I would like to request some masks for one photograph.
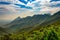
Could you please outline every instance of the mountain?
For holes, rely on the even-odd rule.
[[[31,17],[29,16],[25,18],[20,18],[20,17],[18,17],[12,21],[12,22],[4,26],[9,26],[5,28],[0,27],[0,35],[1,36],[0,39],[2,38],[4,40],[5,39],[7,40],[8,39],[9,40],[10,39],[11,40],[11,39],[17,40],[18,39],[18,40],[49,40],[50,39],[50,40],[60,40],[60,11],[54,14],[54,15],[50,15],[50,14],[44,14],[44,15],[35,15]],[[22,24],[22,25],[21,25]],[[1,35],[2,35],[2,36]]]
[[[44,27],[51,25],[58,25],[56,26],[60,25],[60,21],[59,23],[60,19],[60,11],[58,11],[58,12],[53,15],[52,15],[45,20],[41,23],[34,25],[33,29],[32,27],[30,31],[37,30],[39,30]],[[23,29],[23,31],[26,30],[27,29],[28,31],[29,28]],[[27,31],[25,31],[25,32],[26,32]]]
[[[8,39],[8,40],[10,39],[11,40],[14,39],[14,40],[60,40],[60,11],[54,14],[54,15],[47,15],[46,13],[45,15],[35,15],[31,17],[29,16],[25,18],[20,18],[20,17],[18,17],[9,24],[7,24],[6,26],[8,25],[8,28],[2,28],[2,27],[0,27],[0,36],[1,36],[2,33],[6,33],[3,35],[3,37],[0,37],[0,40],[2,38],[2,40],[4,40],[4,39],[7,40]],[[22,25],[24,25],[24,26],[21,26],[21,23],[24,23]],[[14,33],[12,33],[13,31]],[[6,34],[8,34],[7,36]],[[29,23],[27,24],[27,23]],[[21,29],[21,28],[23,28]],[[31,22],[31,23],[30,22]],[[34,23],[35,23],[35,24]],[[28,25],[29,24],[29,25]],[[32,26],[31,26],[32,25]]]
[[[13,23],[18,21],[22,18],[18,17],[11,22],[12,23]]]
[[[35,15],[31,17],[30,16],[23,18],[18,17],[10,23],[6,25],[7,29],[9,29],[9,31],[16,32],[16,31],[20,31],[25,30],[23,31],[28,31],[32,29],[37,29],[42,27],[39,26],[44,26],[54,23],[56,21],[60,20],[60,11],[58,12],[53,15],[48,14],[40,15]]]
[[[42,15],[35,15],[31,17],[29,16],[25,18],[22,18],[18,17],[10,23],[7,25],[5,26],[9,28],[7,29],[10,29],[14,31],[16,30],[20,30],[26,28],[33,28],[35,25],[43,23],[44,21],[51,17],[51,15],[49,14],[46,14]]]
[[[59,11],[53,15],[49,18],[47,18],[49,19],[40,24],[38,24],[38,27],[34,28],[36,29],[40,29],[41,27],[40,26],[45,26],[58,22],[60,23],[59,20],[60,22],[60,11]]]

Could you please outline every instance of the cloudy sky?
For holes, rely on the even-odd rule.
[[[37,14],[46,14],[50,13],[52,16],[55,12],[60,11],[60,0],[0,0],[0,20],[12,20],[19,16],[22,17],[31,16]]]

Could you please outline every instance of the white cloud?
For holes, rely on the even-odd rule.
[[[51,13],[52,14],[60,10],[60,7],[53,7],[52,9],[51,5],[56,5],[56,4],[60,4],[60,1],[57,2],[50,2],[50,0],[37,0],[31,3],[29,1],[27,5],[17,0],[10,0],[11,3],[13,4],[10,4],[10,5],[5,5],[3,7],[7,9],[12,13],[12,15],[11,14],[8,16],[8,18],[7,18],[7,16],[6,16],[6,19],[13,19],[17,17],[20,16],[21,17],[31,16],[36,14],[45,14],[45,13]],[[27,6],[31,6],[33,9],[20,8],[19,6],[14,5],[14,4],[22,4]],[[0,5],[1,7],[2,5]],[[2,0],[3,1],[3,0]],[[5,0],[4,1],[5,1]],[[27,0],[26,0],[27,1]]]

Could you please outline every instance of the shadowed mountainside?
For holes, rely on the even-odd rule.
[[[25,18],[22,18],[18,17],[10,23],[4,26],[8,27],[6,28],[10,30],[9,31],[15,32],[21,30],[19,31],[23,30],[26,31],[24,30],[28,31],[32,29],[39,28],[41,27],[35,27],[39,25],[40,26],[44,26],[54,23],[56,21],[60,20],[60,11],[58,12],[53,15],[48,14],[40,15],[35,15],[31,17],[29,16]]]
[[[10,24],[8,24],[9,27],[8,27],[8,29],[5,29],[5,28],[0,28],[0,31],[2,31],[2,32],[6,32],[6,31],[11,32],[10,34],[7,35],[7,34],[3,35],[2,37],[0,37],[0,40],[60,40],[60,11],[54,14],[55,14],[47,18],[45,18],[45,16],[44,17],[40,19],[41,21],[39,22],[38,24],[36,23],[36,25],[33,26],[27,26],[27,27],[26,26],[23,26],[23,27],[22,26],[19,26],[17,27],[17,26],[9,26],[9,25],[17,25],[18,22],[18,25],[20,25],[20,23],[26,23],[25,25],[27,25],[26,21],[27,22],[27,20],[31,20],[32,22],[31,24],[33,23],[33,20],[35,24],[35,21],[37,21],[38,20],[38,18],[40,18],[41,17],[41,15],[39,15],[40,17],[37,17],[37,15],[34,15],[33,17],[26,17],[26,18],[24,18],[25,20],[22,22],[22,18],[19,17],[12,21]],[[27,19],[27,18],[33,18],[35,20]],[[12,29],[14,30],[15,33],[12,33],[13,32]],[[44,21],[42,19],[45,18]],[[22,27],[22,29],[19,28]],[[43,21],[42,23],[41,21]],[[24,27],[26,27],[25,29]],[[16,30],[14,30],[15,28]],[[18,27],[18,30],[17,30]],[[36,19],[35,18],[36,18]],[[41,23],[40,22],[41,22]],[[2,30],[3,30],[3,31]],[[9,31],[8,30],[9,30]],[[12,31],[12,32],[11,31]],[[17,32],[16,32],[17,31]]]

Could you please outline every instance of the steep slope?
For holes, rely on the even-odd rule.
[[[44,26],[36,26],[41,28],[38,29],[36,28],[36,29],[32,30],[27,34],[27,38],[25,37],[28,40],[29,39],[29,40],[60,40],[60,31],[59,30],[60,30],[60,20],[54,21],[53,23],[50,23],[49,25],[44,25]],[[26,36],[26,33],[25,36]],[[37,30],[36,30],[37,29]]]
[[[39,26],[35,28],[37,29],[40,29],[40,26],[46,26],[54,23],[58,21],[60,21],[60,11],[59,11],[53,15],[45,21],[43,23],[36,25]]]
[[[2,38],[4,40],[4,39],[10,39],[11,40],[12,39],[12,40],[60,40],[60,11],[51,16],[50,18],[48,18],[45,20],[40,24],[40,21],[39,24],[36,24],[35,26],[30,27],[29,26],[27,28],[24,28],[21,30],[20,27],[18,27],[19,29],[16,33],[13,33],[13,34],[11,33],[11,35],[6,35],[6,36],[3,36],[3,38]],[[19,18],[20,20],[18,20],[18,22],[16,22],[16,20],[15,21],[16,23],[20,23],[20,20],[22,20]],[[32,18],[32,17],[26,17],[29,18],[29,20],[31,20],[30,18]],[[35,19],[35,16],[37,18],[35,14],[34,19]],[[24,20],[24,22],[28,19]],[[16,25],[16,24],[14,24],[14,21],[13,22],[14,25]],[[16,28],[17,26],[16,27],[15,26],[12,26]],[[13,29],[9,27],[10,29]],[[13,30],[10,30],[9,32]],[[32,29],[30,30],[30,28]],[[28,33],[27,30],[28,30]],[[49,19],[47,20],[47,19]],[[36,22],[34,21],[34,22]],[[1,29],[2,30],[2,28]],[[21,31],[23,31],[21,32]],[[41,16],[40,16],[41,17]],[[42,19],[42,18],[41,18]],[[16,30],[15,30],[16,31]],[[26,30],[26,31],[25,30]],[[7,37],[6,37],[7,36]],[[4,38],[4,39],[3,38]]]
[[[0,36],[5,34],[8,35],[9,34],[7,29],[5,28],[0,27]]]
[[[43,27],[38,30],[33,30],[28,33],[26,32],[21,32],[23,33],[17,32],[19,34],[15,34],[15,33],[9,36],[10,35],[6,35],[9,37],[4,36],[2,39],[4,38],[7,39],[20,40],[60,40],[60,22],[58,21],[54,23]],[[56,26],[56,24],[57,24],[57,25]]]
[[[49,18],[49,17],[41,23],[34,25],[35,26],[31,28],[30,26],[30,28],[28,27],[24,29],[21,30],[24,31],[30,29],[29,31],[35,30],[39,30],[39,29],[48,25],[53,24],[57,22],[59,22],[56,24],[59,24],[60,22],[59,23],[60,19],[60,11],[56,13]]]
[[[23,32],[20,31],[13,34],[11,36],[5,37],[4,38],[18,40],[16,39],[21,40],[60,40],[60,12],[59,12],[55,13],[55,14],[50,17],[52,18],[49,18],[49,20],[44,21],[44,23],[37,25],[36,28],[35,28],[32,30],[28,32],[25,31]],[[28,28],[27,30],[29,30]],[[9,37],[10,38],[8,38],[8,37]]]
[[[29,16],[25,18],[21,18],[19,17],[17,18],[9,24],[7,25],[9,29],[11,29],[13,31],[22,29],[27,28],[34,27],[35,25],[43,23],[46,19],[50,18],[52,16],[49,14],[46,14],[42,15],[35,15],[31,17]]]
[[[6,28],[10,30],[9,31],[15,32],[20,31],[24,30],[22,31],[28,31],[34,29],[40,29],[42,27],[40,26],[45,26],[53,23],[60,20],[60,11],[58,12],[53,15],[48,14],[40,15],[35,15],[31,17],[29,16],[25,18],[21,18],[19,17],[17,18],[9,24],[8,23],[8,28]]]

